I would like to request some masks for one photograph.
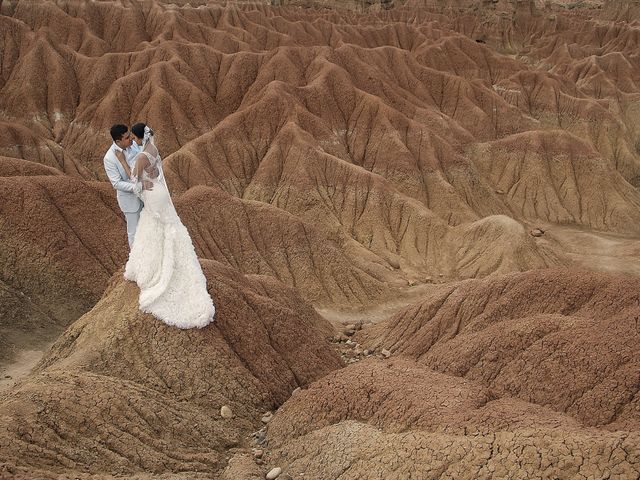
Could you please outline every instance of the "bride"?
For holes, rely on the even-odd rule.
[[[162,168],[162,162],[154,140],[154,132],[145,124],[136,124],[131,130],[141,148],[135,159],[135,165],[130,169],[122,152],[117,152],[118,159],[135,185],[134,191],[144,202],[133,244],[124,273],[126,279],[137,283],[140,289],[139,305],[141,310],[151,314],[165,323],[183,329],[204,327],[214,320],[215,308],[206,288],[206,279],[197,258],[189,233],[178,217],[167,188]]]

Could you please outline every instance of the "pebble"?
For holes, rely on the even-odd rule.
[[[266,478],[268,480],[273,480],[277,478],[282,473],[282,469],[280,467],[276,467],[267,473]]]
[[[234,415],[231,409],[231,408],[226,405],[225,405],[221,407],[220,413],[221,417],[225,419],[229,419],[233,418]]]
[[[260,458],[263,456],[263,450],[259,449],[253,449],[252,452],[254,457],[259,459]]]
[[[266,432],[264,428],[263,428],[255,434],[254,439],[255,443],[259,445],[264,445],[266,442]]]
[[[298,394],[299,392],[300,394],[301,389],[302,388],[298,387],[296,389],[295,388],[291,394],[291,396],[294,396]]]
[[[386,358],[389,358],[391,356],[391,352],[388,350],[384,349],[381,351],[382,355]]]
[[[262,416],[261,421],[266,424],[270,422],[272,419],[273,414],[270,412]]]

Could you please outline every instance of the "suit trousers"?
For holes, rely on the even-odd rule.
[[[127,228],[127,233],[129,245],[130,249],[133,244],[136,231],[141,211],[143,207],[142,202],[138,210],[134,212],[123,212],[125,216],[126,220]]]

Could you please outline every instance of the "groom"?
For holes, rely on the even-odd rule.
[[[139,147],[133,140],[132,135],[126,125],[116,124],[111,127],[110,132],[113,143],[105,155],[103,160],[105,172],[117,193],[117,201],[126,218],[128,241],[130,249],[133,243],[140,214],[143,207],[143,203],[134,193],[134,189],[135,185],[131,181],[125,170],[116,156],[116,151],[122,151],[130,168],[133,169],[135,156],[139,151]]]

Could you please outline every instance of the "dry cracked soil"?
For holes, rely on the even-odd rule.
[[[636,0],[273,0],[269,2],[206,0],[0,0],[0,479],[256,480],[261,479],[640,479],[640,2]],[[138,287],[122,278],[128,253],[124,218],[101,165],[111,124],[144,121],[155,129],[173,202],[192,239],[218,312],[214,323],[201,330],[177,330],[138,310]]]

